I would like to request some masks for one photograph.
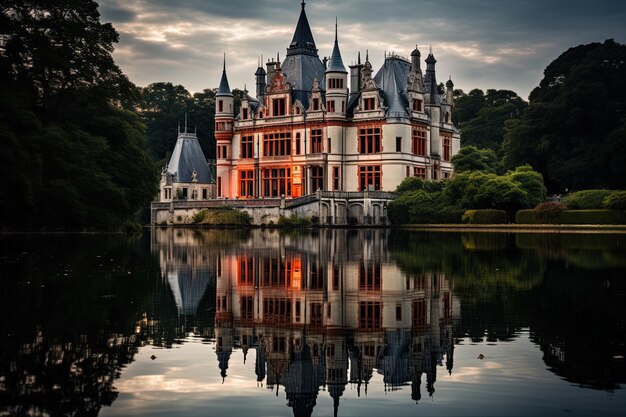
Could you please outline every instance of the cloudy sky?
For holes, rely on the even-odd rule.
[[[356,60],[358,51],[369,49],[370,60],[375,70],[383,63],[385,50],[408,56],[417,43],[424,59],[431,46],[437,61],[437,78],[443,82],[451,75],[456,87],[464,90],[493,88],[514,90],[525,99],[541,79],[544,68],[561,53],[573,46],[612,38],[621,43],[626,43],[626,2],[621,0],[412,0],[308,0],[306,10],[320,56],[331,55],[336,17],[339,23],[339,41],[344,63],[348,65]],[[221,73],[223,53],[226,53],[227,71],[231,88],[243,88],[245,83],[254,92],[254,74],[260,57],[284,57],[297,22],[301,7],[300,0],[99,0],[102,22],[111,22],[121,35],[114,54],[116,61],[133,82],[140,86],[159,81],[168,81],[185,86],[191,92],[217,87]]]

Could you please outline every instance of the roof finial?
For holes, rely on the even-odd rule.
[[[358,53],[358,59],[357,64],[360,65],[361,65],[361,55],[359,50]]]
[[[305,0],[302,0],[301,5],[303,10],[305,8],[305,4],[307,4],[303,1]]]
[[[366,62],[369,61],[368,49],[366,49]]]
[[[337,16],[336,15],[335,31],[335,42],[339,41],[338,40],[337,30],[338,22]]]
[[[223,64],[223,69],[224,73],[226,71],[225,64],[225,55],[226,55],[224,51]]]
[[[429,54],[433,55],[432,54],[432,45],[430,45],[429,48]]]

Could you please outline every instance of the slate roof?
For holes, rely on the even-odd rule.
[[[319,80],[320,88],[325,89],[325,68],[318,56],[314,56],[302,54],[287,56],[281,66],[281,70],[287,81],[292,87],[292,91],[294,100],[299,100],[308,109],[308,96],[312,88],[314,78]]]
[[[223,71],[220,82],[216,96],[232,96],[227,77],[226,72],[225,63],[225,59],[224,61],[224,66]]]
[[[378,87],[382,89],[383,103],[387,108],[387,117],[410,117],[407,107],[409,106],[407,95],[407,85],[408,75],[411,68],[411,64],[403,59],[395,56],[391,56],[386,58],[384,63],[377,73],[374,78]]]
[[[287,51],[287,55],[304,54],[315,56],[317,56],[317,50],[310,26],[305,11],[305,4],[303,1],[301,11],[293,37],[292,41]]]
[[[173,182],[177,182],[188,183],[192,182],[192,172],[195,170],[197,174],[197,182],[209,184],[215,182],[209,170],[208,165],[195,133],[179,133],[177,141],[174,150],[167,166],[167,171],[172,177]]]
[[[347,73],[347,72],[343,63],[341,55],[338,44],[337,31],[337,27],[335,27],[335,38],[333,50],[330,58],[326,72],[336,72]]]

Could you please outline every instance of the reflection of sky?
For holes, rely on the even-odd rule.
[[[422,398],[417,406],[411,399],[411,388],[407,385],[396,391],[385,392],[381,375],[375,373],[368,387],[367,398],[361,388],[361,398],[357,397],[356,386],[347,385],[340,402],[339,416],[422,415],[580,415],[622,415],[621,411],[626,409],[626,393],[622,390],[608,392],[583,389],[562,380],[545,368],[539,348],[530,342],[527,330],[513,341],[505,343],[472,343],[466,339],[455,347],[455,365],[450,376],[443,367],[438,367],[434,397],[428,397],[424,375],[421,384]],[[250,349],[244,366],[242,350],[235,350],[230,358],[227,380],[222,384],[213,344],[201,344],[198,339],[188,338],[185,343],[172,349],[142,348],[114,385],[121,394],[110,408],[103,408],[101,416],[149,415],[222,416],[292,416],[292,410],[286,406],[284,387],[280,387],[278,396],[264,386],[258,386],[254,372],[255,350]],[[313,416],[333,415],[332,398],[321,387]],[[481,353],[485,356],[482,360],[477,358]]]

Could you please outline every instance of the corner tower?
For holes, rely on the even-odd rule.
[[[230,89],[226,73],[225,56],[224,58],[223,70],[219,86],[216,95],[215,131],[216,147],[217,169],[216,188],[217,186],[217,197],[221,197],[225,195],[229,195],[230,171],[232,148],[234,113],[234,101],[232,93]]]

